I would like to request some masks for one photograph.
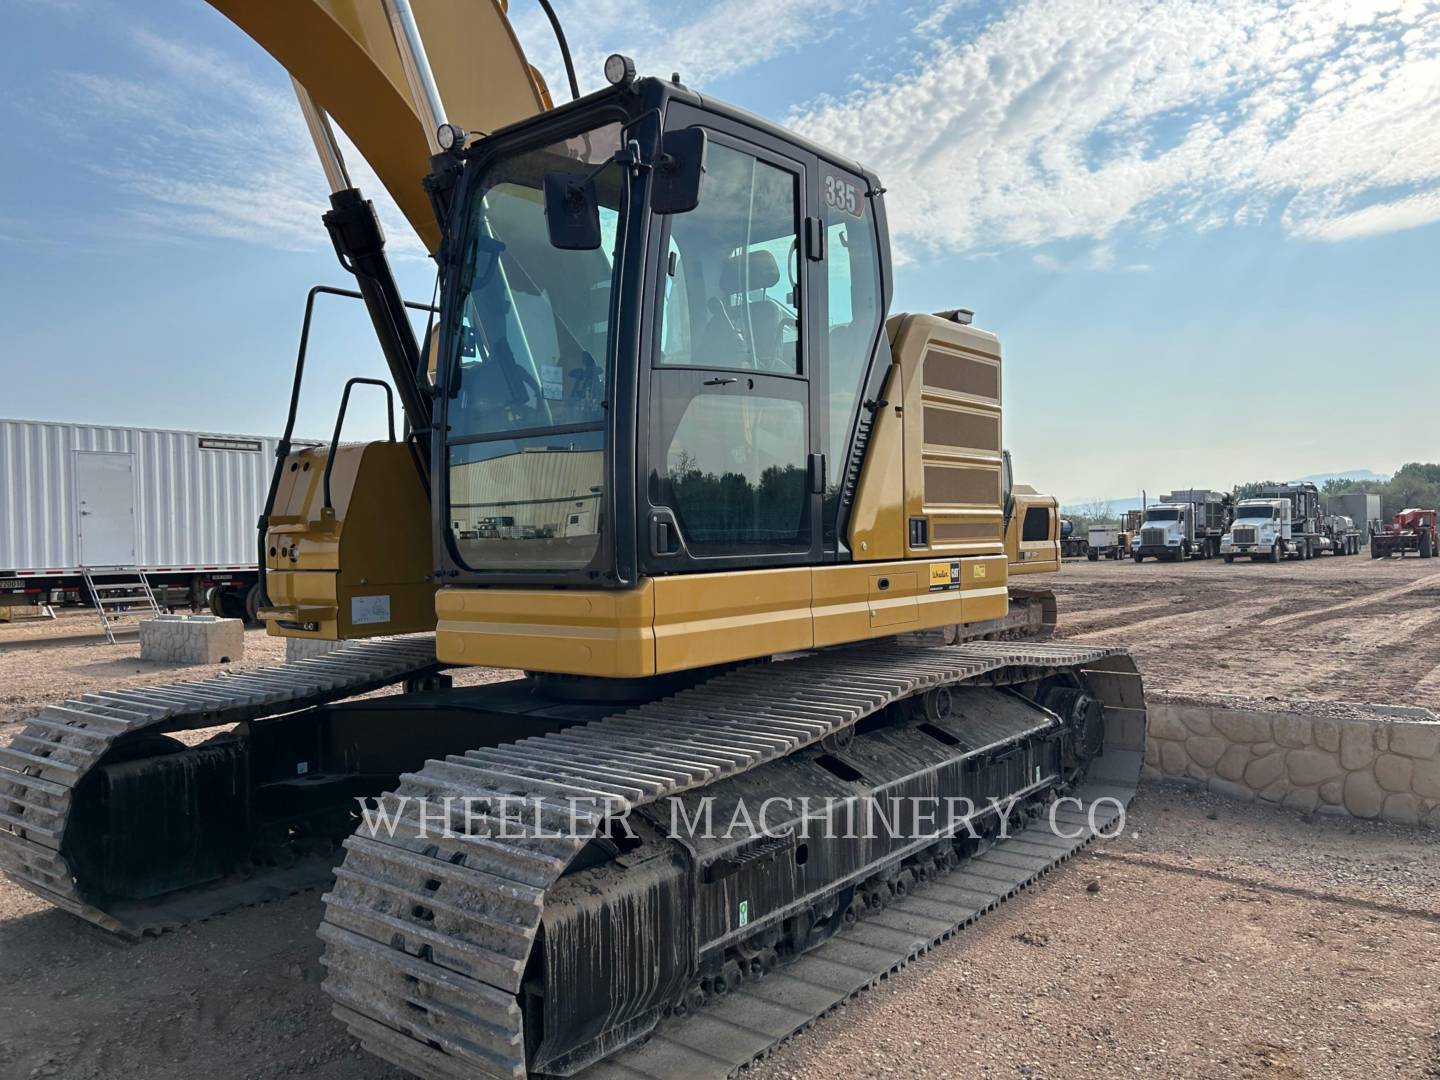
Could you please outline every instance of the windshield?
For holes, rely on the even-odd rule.
[[[1147,523],[1154,522],[1168,522],[1177,521],[1179,516],[1179,511],[1172,508],[1170,509],[1156,509],[1147,511],[1145,520]]]
[[[1237,510],[1236,521],[1266,521],[1273,520],[1279,517],[1279,512],[1277,508],[1266,506],[1241,506]]]
[[[562,250],[550,244],[543,199],[544,175],[552,171],[583,175],[611,157],[620,146],[620,125],[610,124],[545,146],[531,149],[493,163],[472,194],[461,262],[449,304],[448,407],[449,521],[460,561],[480,569],[577,569],[587,567],[597,554],[602,526],[604,424],[611,298],[621,232],[622,171],[611,166],[595,178],[602,243],[598,250]]]

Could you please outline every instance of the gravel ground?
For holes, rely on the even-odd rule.
[[[1219,806],[1172,787],[1152,786],[1139,798],[1129,824],[1133,832],[1051,875],[1039,889],[999,911],[784,1048],[754,1073],[758,1078],[907,1076],[1027,1078],[1202,1077],[1216,1080],[1440,1076],[1440,915],[1433,890],[1440,879],[1440,852],[1414,835],[1352,826],[1329,819],[1304,822],[1280,811]]]
[[[1423,833],[1227,803],[1165,784],[1144,789],[1122,838],[1077,858],[955,939],[786,1045],[752,1073],[759,1080],[795,1077],[1109,1078],[1124,1076],[1276,1080],[1440,1076],[1440,849]],[[328,1013],[314,932],[321,906],[314,894],[240,912],[135,946],[116,941],[8,887],[0,891],[0,995],[0,1077],[57,1076],[74,1080],[311,1077],[321,1080],[401,1080],[404,1074],[364,1054]]]
[[[133,636],[114,645],[94,636],[99,626],[96,617],[86,610],[64,610],[58,619],[0,625],[0,740],[4,737],[5,726],[22,720],[48,703],[92,691],[211,678],[220,671],[242,671],[285,663],[285,639],[268,636],[263,629],[248,629],[245,634],[244,660],[220,666],[183,666],[140,660],[138,639]]]
[[[1224,564],[1220,559],[1176,564],[1070,561],[1053,581],[1060,609],[1059,637],[1068,641],[1129,646],[1150,688],[1191,697],[1228,693],[1259,699],[1300,699],[1427,706],[1440,712],[1440,562],[1415,558],[1378,560],[1363,556],[1322,556],[1306,562]]]
[[[754,1073],[762,1078],[907,1076],[1073,1078],[1148,1077],[1263,1078],[1440,1077],[1440,849],[1432,834],[1230,803],[1165,784],[1143,787],[1125,835],[1069,863],[962,935],[785,1046]],[[114,940],[0,881],[0,1077],[264,1078],[297,1074],[329,1080],[400,1080],[403,1074],[364,1054],[329,1014],[314,935],[321,904],[314,893],[236,913],[134,946]],[[1440,706],[1439,575],[1417,560],[1377,563],[1354,557],[1270,566],[1069,564],[1058,580],[1063,637],[1132,646],[1152,692],[1189,697],[1232,694],[1265,707],[1289,698]],[[37,644],[39,624],[0,625],[0,742],[38,705],[93,688],[210,677],[214,670],[142,664],[136,645]],[[282,659],[283,643],[250,631],[241,670]],[[478,668],[464,682],[509,677]]]

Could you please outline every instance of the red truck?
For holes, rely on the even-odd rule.
[[[1398,553],[1403,556],[1406,552],[1415,551],[1422,558],[1430,558],[1440,552],[1440,541],[1437,537],[1437,511],[1432,509],[1409,508],[1397,513],[1391,521],[1372,533],[1370,548],[1372,558],[1377,559]]]

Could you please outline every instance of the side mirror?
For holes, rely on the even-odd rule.
[[[708,138],[704,129],[693,127],[666,132],[662,140],[662,152],[653,174],[651,204],[653,212],[660,214],[674,214],[692,212],[699,204],[703,179],[706,169]]]
[[[598,250],[602,243],[597,200],[593,177],[577,174],[552,172],[544,174],[543,183],[545,213],[550,242],[554,247],[564,250]]]

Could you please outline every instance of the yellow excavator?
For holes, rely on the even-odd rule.
[[[1001,346],[963,312],[894,314],[883,186],[870,169],[775,125],[611,56],[602,89],[557,106],[493,0],[210,0],[290,72],[333,192],[324,224],[356,289],[311,291],[282,452],[260,526],[264,616],[275,634],[345,643],[328,653],[277,668],[169,686],[91,693],[41,711],[0,755],[0,870],[52,903],[103,928],[134,937],[328,882],[321,936],[333,1009],[370,1051],[422,1077],[725,1077],[1028,885],[1116,822],[1134,791],[1145,741],[1141,679],[1124,652],[1041,641],[1054,619],[1053,595],[1010,586],[1010,576],[1058,570],[1054,501],[1012,482],[1001,438]],[[391,380],[350,379],[328,447],[291,443],[313,304],[335,293],[360,299],[372,319]],[[358,147],[436,258],[439,304],[408,304],[395,287],[374,208],[352,184],[332,119]],[[352,389],[398,398],[403,420],[382,442],[342,442]],[[522,669],[524,679],[456,687],[445,672],[467,664]]]

